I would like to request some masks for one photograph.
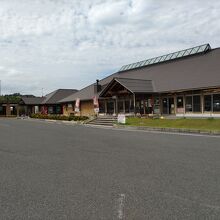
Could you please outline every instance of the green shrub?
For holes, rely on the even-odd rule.
[[[59,120],[68,121],[83,121],[88,119],[88,117],[84,116],[75,116],[71,115],[73,116],[56,115],[47,115],[36,113],[38,114],[33,114],[30,116],[31,118],[42,119]]]

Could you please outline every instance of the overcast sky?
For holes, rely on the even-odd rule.
[[[164,54],[178,50],[206,43],[210,43],[213,48],[220,47],[220,0],[214,0],[142,0],[0,0],[0,79],[2,83],[2,94],[18,92],[25,94],[41,95],[42,87],[45,94],[59,88],[75,88],[79,89],[118,70],[122,65]]]

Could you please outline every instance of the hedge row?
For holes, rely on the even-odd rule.
[[[84,116],[71,116],[55,115],[51,115],[37,114],[33,114],[29,117],[33,118],[42,119],[60,120],[71,121],[83,121],[88,119],[88,117]]]

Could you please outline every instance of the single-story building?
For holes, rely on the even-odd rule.
[[[122,66],[119,71],[101,80],[97,80],[96,83],[92,84],[65,98],[59,101],[64,107],[63,113],[67,115],[73,113],[75,103],[79,104],[79,111],[77,114],[89,116],[97,113],[97,106],[94,106],[94,98],[99,100],[99,114],[105,114],[116,115],[121,113],[129,115],[139,114],[140,115],[156,114],[163,115],[190,116],[195,116],[216,117],[220,116],[220,48],[212,49],[209,44],[203,45],[149,59],[134,63]]]
[[[5,116],[9,117],[12,116],[16,116],[17,114],[17,109],[18,105],[17,103],[13,103],[3,102],[1,103],[0,104],[0,117],[4,117]]]
[[[18,111],[17,112],[18,108],[18,104],[20,99],[19,93],[13,93],[15,94],[5,95],[0,96],[0,116],[3,117],[7,116],[8,117],[12,116],[16,116]]]
[[[19,115],[29,115],[37,113],[39,113],[41,110],[42,103],[45,98],[46,97],[41,97],[27,96],[23,96],[22,95],[21,100],[19,103]]]
[[[59,101],[77,92],[77,90],[73,89],[59,89],[50,93],[43,97],[23,96],[19,104],[19,115],[30,115],[35,113],[50,114],[63,114],[63,106]]]

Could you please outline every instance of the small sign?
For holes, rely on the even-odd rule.
[[[80,109],[76,107],[75,108],[75,112],[80,112]]]
[[[126,116],[123,114],[119,114],[118,117],[118,123],[123,124],[127,123],[126,122]]]
[[[184,113],[184,108],[177,108],[177,113]]]
[[[99,113],[99,108],[94,108],[95,113]]]

